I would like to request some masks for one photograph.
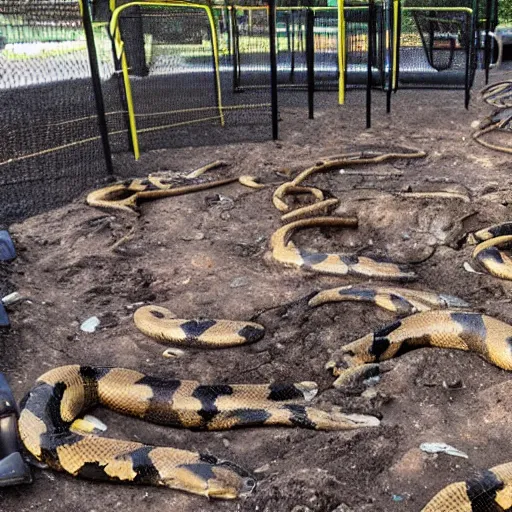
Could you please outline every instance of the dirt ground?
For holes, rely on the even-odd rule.
[[[461,91],[398,91],[390,116],[384,113],[385,96],[376,92],[373,128],[364,131],[363,91],[351,92],[345,108],[333,107],[331,93],[313,121],[307,121],[305,111],[286,107],[282,110],[281,141],[176,150],[169,161],[170,171],[189,171],[218,158],[232,164],[215,175],[254,174],[273,184],[257,192],[235,184],[218,189],[144,204],[140,219],[89,208],[82,200],[11,226],[19,257],[1,272],[10,278],[10,288],[31,299],[9,308],[12,329],[0,336],[0,370],[6,373],[19,400],[40,374],[56,366],[74,363],[134,368],[148,374],[223,383],[316,380],[320,387],[318,407],[340,406],[346,411],[382,415],[380,428],[329,433],[287,428],[265,428],[203,433],[163,428],[98,409],[95,414],[109,425],[108,435],[208,452],[254,471],[259,485],[251,497],[231,502],[212,501],[173,490],[87,482],[48,470],[34,469],[34,485],[0,490],[0,510],[18,512],[31,510],[88,512],[131,510],[306,512],[418,511],[444,485],[470,476],[476,470],[512,460],[511,377],[472,354],[432,349],[416,350],[386,364],[382,380],[364,396],[336,391],[324,366],[332,350],[394,320],[394,315],[368,304],[330,304],[312,310],[300,303],[290,308],[276,307],[257,317],[267,327],[264,339],[252,345],[218,351],[188,351],[181,359],[163,359],[164,346],[137,332],[132,320],[133,310],[144,302],[166,306],[181,317],[248,319],[263,309],[281,305],[317,290],[359,281],[353,278],[319,276],[279,265],[268,256],[268,241],[281,222],[270,197],[283,177],[275,171],[304,169],[322,157],[353,150],[418,148],[427,151],[427,158],[366,167],[374,171],[402,171],[402,176],[385,177],[324,174],[309,181],[342,199],[337,213],[358,215],[358,230],[306,230],[295,238],[300,247],[379,255],[412,264],[420,277],[411,287],[458,295],[475,309],[512,323],[512,284],[484,274],[467,273],[462,264],[470,259],[471,247],[463,243],[465,233],[512,217],[508,202],[512,183],[510,156],[485,149],[470,140],[470,123],[492,112],[477,96],[478,82],[469,111],[464,111]],[[467,190],[472,202],[455,199],[410,199],[390,193],[409,189],[415,191],[448,189]],[[426,441],[446,442],[467,453],[469,459],[423,453],[418,446]],[[100,329],[88,335],[78,326],[94,314],[101,319]],[[134,227],[134,237],[115,252],[109,248]],[[512,76],[504,70],[492,74],[493,81]]]

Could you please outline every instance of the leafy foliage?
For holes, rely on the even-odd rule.
[[[498,15],[499,23],[512,23],[512,0],[498,0]]]

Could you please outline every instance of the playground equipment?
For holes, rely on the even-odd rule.
[[[466,107],[479,58],[488,73],[494,44],[492,35],[497,23],[496,0],[349,0],[240,0],[233,3],[213,3],[208,0],[87,0],[0,0],[0,115],[4,136],[0,154],[0,215],[5,222],[66,202],[92,185],[117,173],[137,174],[140,160],[158,170],[158,154],[175,147],[278,138],[279,102],[295,108],[308,107],[304,115],[313,118],[317,91],[335,91],[338,104],[350,109],[352,89],[366,90],[366,126],[370,126],[374,91],[384,91],[388,110],[391,106],[392,93],[407,87],[464,88]]]

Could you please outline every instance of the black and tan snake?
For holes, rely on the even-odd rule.
[[[136,326],[140,331],[148,336],[161,341],[166,341],[190,347],[222,348],[235,346],[258,341],[264,336],[265,330],[263,326],[254,322],[204,318],[194,319],[179,319],[167,309],[159,306],[149,305],[141,307],[135,311],[133,319]]]
[[[193,178],[186,178],[181,180],[151,176],[141,179],[129,179],[94,191],[88,194],[86,201],[90,206],[125,211],[132,213],[137,213],[136,208],[140,202],[162,198],[193,193],[237,182],[251,188],[260,188],[265,186],[257,182],[257,178],[245,175],[238,177],[206,181]]]
[[[512,260],[501,248],[509,248],[512,244],[512,222],[504,222],[477,231],[471,234],[468,238],[469,243],[477,244],[472,254],[472,258],[480,267],[484,269],[490,274],[501,279],[512,280]]]
[[[357,219],[353,218],[329,217],[315,217],[295,221],[281,227],[272,235],[270,243],[273,257],[276,261],[287,265],[300,267],[305,270],[326,274],[337,275],[352,275],[377,278],[398,281],[410,281],[416,279],[416,274],[408,269],[390,261],[363,256],[313,252],[302,250],[296,246],[294,242],[290,240],[296,230],[317,227],[357,227]]]
[[[343,386],[350,383],[351,379],[377,375],[379,362],[398,356],[409,350],[425,346],[456,349],[475,352],[485,360],[502,369],[512,371],[512,326],[499,320],[480,313],[455,311],[427,311],[407,317],[366,335],[359,339],[344,346],[336,352],[326,366],[338,377],[335,386]],[[443,489],[424,507],[422,512],[465,512],[493,510],[498,511],[512,511],[512,461],[484,471],[470,480],[452,484]]]
[[[77,430],[73,423],[87,410],[97,405],[102,405],[122,414],[131,415],[156,424],[206,430],[220,430],[242,427],[269,425],[280,425],[320,430],[338,430],[377,426],[380,421],[372,416],[342,414],[336,411],[327,412],[302,404],[314,397],[317,391],[316,383],[308,382],[289,384],[239,385],[217,384],[203,385],[194,381],[151,377],[130,369],[71,365],[56,368],[42,375],[22,402],[19,423],[19,433],[25,447],[32,456],[56,470],[64,471],[74,476],[97,480],[164,486],[210,497],[232,499],[251,491],[256,483],[249,473],[237,465],[210,455],[174,448],[147,445],[136,442],[103,437]]]

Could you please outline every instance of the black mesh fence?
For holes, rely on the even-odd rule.
[[[78,0],[0,0],[0,120],[4,134],[0,150],[0,220],[6,223],[67,202],[94,185],[111,178],[110,170],[121,176],[135,176],[167,168],[176,146],[208,146],[244,141],[263,141],[272,138],[269,7],[256,0],[241,0],[236,4],[174,4],[118,1],[114,11],[108,0],[89,0],[84,13],[92,8],[92,20],[87,22],[93,52],[89,52]],[[305,3],[281,1],[277,3],[276,24],[277,81],[280,104],[303,108],[307,116],[308,54],[314,53],[314,89],[336,91],[366,86],[370,75],[374,87],[410,86],[467,87],[473,80],[477,59],[476,8],[466,0],[407,0],[395,15],[392,2],[346,2],[341,10],[320,0]],[[109,169],[102,142],[100,126],[105,127],[114,167]],[[401,43],[395,59],[392,50],[396,35]],[[98,61],[91,71],[90,60],[94,53]],[[104,115],[96,107],[104,101]],[[95,75],[98,87],[92,87]]]
[[[2,127],[2,142],[0,146],[0,220],[6,222],[36,213],[48,207],[66,203],[89,186],[107,175],[99,133],[86,43],[78,3],[66,1],[24,1],[0,0],[0,33],[3,42],[0,52],[0,123]]]
[[[126,152],[132,153],[136,138],[141,152],[184,146],[209,145],[239,141],[268,139],[270,135],[270,97],[268,89],[237,96],[233,83],[231,40],[227,10],[221,8],[210,10],[200,7],[170,6],[146,6],[142,4],[125,8],[119,16],[119,34],[123,43],[129,70],[127,80],[123,73],[119,51],[112,60],[112,43],[107,32],[96,37],[96,46],[103,48],[106,62],[114,65],[102,67],[102,87],[105,101],[114,162]],[[130,126],[130,110],[134,118]]]

